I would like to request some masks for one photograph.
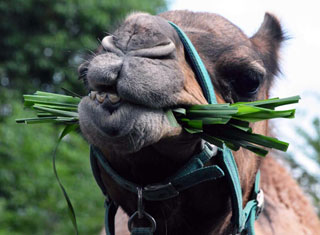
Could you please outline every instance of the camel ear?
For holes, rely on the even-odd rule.
[[[255,35],[250,38],[255,47],[262,56],[264,61],[265,65],[270,72],[274,74],[278,72],[278,52],[282,42],[285,40],[285,36],[279,21],[275,16],[269,13],[265,13],[264,20],[259,29]]]

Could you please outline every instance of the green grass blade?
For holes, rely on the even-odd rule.
[[[290,110],[276,111],[275,110],[261,109],[260,111],[252,113],[238,114],[234,115],[233,118],[234,119],[238,119],[244,121],[252,122],[256,122],[266,120],[277,118],[294,118],[295,116],[295,111],[294,109]]]
[[[202,117],[223,117],[225,118],[230,117],[231,119],[231,116],[237,114],[238,112],[238,110],[233,109],[230,109],[226,110],[187,110],[187,116],[191,118]]]
[[[175,117],[172,110],[170,109],[168,109],[165,113],[166,116],[168,120],[170,125],[173,127],[178,127],[180,126]]]
[[[221,117],[217,118],[211,118],[207,117],[209,118],[202,118],[198,120],[201,120],[203,123],[203,125],[208,125],[221,124],[225,124],[229,122],[230,118],[225,118]]]
[[[202,130],[203,128],[203,124],[202,120],[192,120],[188,121],[188,127],[192,128],[193,129],[198,129]]]
[[[246,105],[239,105],[237,106],[238,108],[238,112],[232,116],[235,117],[236,117],[244,115],[252,115],[254,113],[258,113],[262,111],[262,108]]]
[[[78,95],[74,93],[75,95],[76,96],[72,96],[60,94],[47,92],[41,91],[36,91],[34,94],[34,96],[42,96],[53,97],[57,99],[69,101],[73,102],[77,102],[78,100],[78,103],[81,99],[81,96]]]
[[[233,110],[235,110],[238,108],[234,107],[231,107],[229,103],[224,103],[226,104],[215,104],[199,105],[194,105],[188,108],[190,109],[187,110],[231,110],[229,109]]]
[[[268,154],[268,151],[264,149],[263,148],[249,143],[244,141],[240,141],[240,143],[241,147],[242,147],[253,152],[258,155],[264,157]]]
[[[62,132],[59,137],[58,142],[52,156],[53,168],[54,174],[61,190],[66,201],[68,206],[68,213],[71,220],[76,233],[76,235],[78,235],[78,229],[76,217],[75,212],[70,199],[59,177],[56,166],[56,156],[58,147],[63,137],[72,131],[73,131],[78,127],[75,125],[67,125]]]
[[[201,133],[201,137],[205,140],[214,145],[220,148],[223,148],[224,142],[224,141],[218,138],[211,135],[209,135],[205,133],[203,133],[202,135]]]
[[[66,88],[62,88],[64,87],[60,88],[65,91],[68,95],[75,97],[77,97],[81,99],[82,97],[82,96]]]
[[[16,119],[16,123],[24,123],[28,124],[43,123],[53,123],[55,118],[57,117],[42,117],[40,118],[26,118]]]
[[[48,104],[38,103],[35,105],[43,107],[48,108],[59,110],[70,111],[76,111],[77,113],[77,108],[78,110],[77,106],[68,106],[60,105]]]
[[[48,112],[53,114],[57,114],[62,116],[73,117],[78,117],[78,113],[77,112],[73,112],[67,111],[59,110],[48,108],[43,107],[36,105],[34,105],[33,108],[37,110]]]
[[[228,124],[233,125],[239,126],[247,128],[251,125],[250,124],[249,122],[236,119],[231,118],[229,122],[228,123]]]
[[[288,143],[279,140],[275,138],[252,133],[249,133],[227,125],[217,125],[213,126],[209,126],[204,129],[204,132],[210,135],[214,135],[219,138],[222,139],[232,140],[237,141],[247,141],[247,142],[259,145],[270,148],[274,148],[282,151],[286,151],[288,147]]]
[[[180,114],[184,116],[186,115],[186,109],[184,108],[175,108],[177,109],[173,109],[172,111],[177,114]]]
[[[59,99],[54,98],[56,97],[38,96],[28,95],[24,95],[24,99],[25,101],[24,103],[26,107],[31,106],[35,104],[47,104],[63,106],[76,107],[77,107],[79,102],[73,101],[66,101]]]
[[[279,99],[281,98],[275,98],[263,100],[256,101],[250,102],[239,102],[231,105],[236,107],[239,105],[247,105],[265,108],[271,109],[275,109],[277,107],[290,104],[298,103],[301,98],[300,96],[295,96],[286,98]]]
[[[196,134],[204,132],[200,129],[197,129],[186,127],[184,127],[184,130],[191,134]]]
[[[245,127],[233,124],[227,124],[233,127],[241,130],[247,132],[252,133],[252,128],[248,127]]]

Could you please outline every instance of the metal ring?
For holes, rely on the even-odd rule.
[[[143,216],[145,216],[147,218],[151,225],[151,231],[152,233],[155,232],[156,228],[156,222],[154,218],[148,213],[144,211],[143,212]],[[128,229],[131,233],[131,231],[133,227],[133,219],[138,215],[138,211],[134,212],[132,216],[129,218],[128,223]]]
[[[264,193],[262,189],[261,188],[257,194],[256,200],[257,202],[256,217],[257,218],[258,218],[264,208],[264,204],[265,202],[264,197]]]

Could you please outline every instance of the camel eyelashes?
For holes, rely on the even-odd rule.
[[[249,101],[255,99],[260,87],[264,81],[266,71],[262,65],[259,64],[262,62],[254,61],[252,62],[238,63],[234,61],[232,63],[228,63],[218,66],[218,73],[222,78],[229,86],[228,90],[232,91],[233,101]]]
[[[250,98],[256,95],[263,81],[264,74],[251,70],[244,70],[246,71],[242,71],[237,74],[232,82],[232,85],[235,91],[242,97],[246,97]]]

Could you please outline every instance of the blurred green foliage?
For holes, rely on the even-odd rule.
[[[73,228],[68,216],[67,206],[53,173],[52,166],[52,154],[61,129],[51,125],[17,125],[14,119],[23,116],[32,116],[31,111],[23,110],[23,105],[17,98],[19,92],[6,92],[1,88],[2,99],[6,104],[10,104],[9,116],[5,117],[4,111],[2,111],[2,119],[0,129],[1,140],[0,145],[0,225],[0,235],[17,234],[73,234]],[[89,159],[89,147],[80,134],[74,133],[61,141],[57,155],[57,168],[61,179],[67,190],[76,211],[79,228],[82,234],[97,234],[103,225],[103,205],[104,199],[92,176]]]
[[[154,14],[166,9],[166,0],[85,0],[58,0],[54,1],[40,0],[15,0],[13,1],[0,1],[0,46],[1,50],[0,55],[0,235],[23,234],[74,234],[73,228],[68,216],[67,206],[53,173],[52,166],[52,154],[61,130],[60,126],[48,125],[31,125],[27,126],[15,123],[16,118],[32,116],[31,111],[24,110],[22,100],[22,93],[32,93],[38,90],[57,92],[61,92],[61,86],[81,94],[85,94],[84,88],[77,78],[77,66],[83,62],[87,54],[93,53],[102,38],[113,31],[113,27],[132,11],[145,11]],[[104,210],[103,205],[104,199],[100,190],[96,184],[90,169],[89,156],[89,146],[77,132],[64,138],[57,153],[57,166],[60,177],[72,201],[77,217],[80,234],[98,234],[103,224]]]
[[[57,0],[53,1],[43,0],[16,0],[12,1],[0,1],[0,33],[1,37],[0,44],[1,51],[0,56],[0,77],[3,83],[12,88],[25,92],[33,91],[35,86],[42,90],[57,91],[57,87],[63,86],[81,94],[82,88],[77,80],[76,68],[83,60],[86,54],[90,53],[96,49],[100,40],[109,33],[112,33],[113,27],[129,13],[135,11],[145,11],[153,14],[165,9],[166,4],[165,0]]]
[[[294,177],[300,185],[310,198],[313,203],[315,207],[319,217],[320,217],[320,173],[317,174],[311,173],[309,169],[299,163],[296,159],[292,154],[286,154],[285,157],[286,160],[289,164],[292,171]],[[314,162],[315,166],[320,167],[320,117],[315,117],[312,124],[313,129],[313,133],[310,133],[303,129],[299,127],[297,129],[297,134],[301,136],[304,141],[303,145],[297,147],[303,151],[304,155]]]

